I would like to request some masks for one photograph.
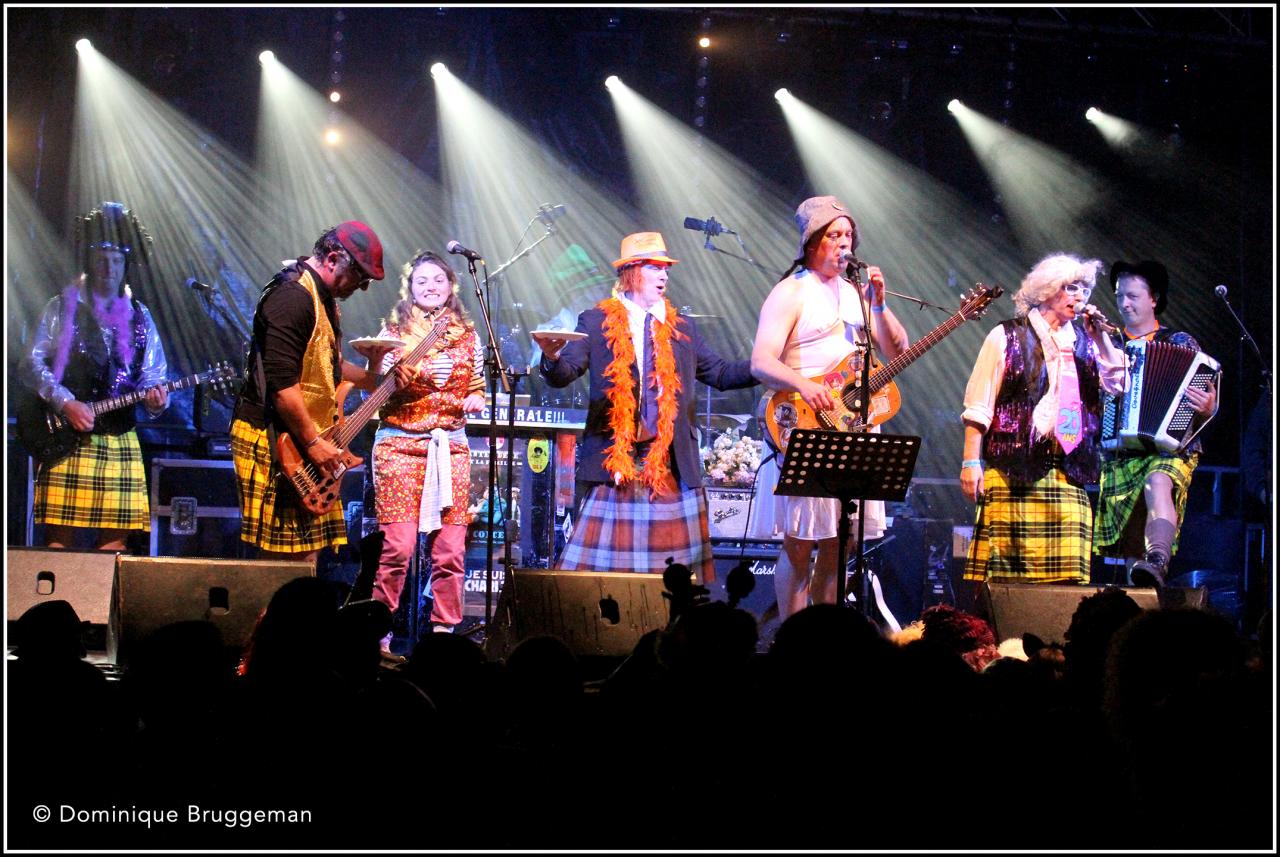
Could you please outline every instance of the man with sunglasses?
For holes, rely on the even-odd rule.
[[[1111,342],[1088,301],[1103,263],[1060,252],[1043,258],[1024,278],[1014,300],[1016,315],[996,326],[986,338],[966,386],[962,419],[966,427],[959,483],[966,498],[976,504],[975,526],[963,578],[973,582],[1089,583],[1093,517],[1085,486],[1098,482],[1102,390],[1114,395],[1124,390],[1124,354]]]
[[[324,473],[333,474],[340,463],[340,450],[319,434],[338,421],[341,406],[335,391],[343,380],[370,391],[377,385],[377,374],[342,359],[340,317],[337,302],[367,288],[371,280],[383,280],[383,248],[376,234],[362,222],[347,221],[327,230],[318,238],[309,257],[300,257],[277,273],[265,287],[256,308],[244,382],[231,427],[232,450],[239,489],[242,520],[241,539],[258,547],[260,556],[314,560],[321,548],[347,543],[342,507],[338,503],[323,516],[312,516],[292,498],[277,494],[278,465],[274,461],[275,440],[279,432],[287,432],[303,455]]]

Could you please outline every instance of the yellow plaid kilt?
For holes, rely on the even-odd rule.
[[[341,504],[337,503],[321,517],[313,516],[291,498],[281,499],[277,493],[277,469],[272,465],[270,445],[266,429],[256,429],[244,420],[234,420],[230,429],[233,460],[236,473],[242,519],[241,539],[265,550],[284,553],[304,553],[330,546],[344,545],[348,542]]]
[[[1099,504],[1095,521],[1094,550],[1099,554],[1114,557],[1142,557],[1145,553],[1145,504],[1142,488],[1151,473],[1165,473],[1172,482],[1172,496],[1179,526],[1184,519],[1191,478],[1200,458],[1198,452],[1185,458],[1167,453],[1158,453],[1150,455],[1129,455],[1103,461],[1100,481]],[[1177,552],[1178,540],[1176,531],[1171,552]]]
[[[34,521],[39,524],[79,527],[150,531],[150,514],[142,455],[135,430],[118,435],[86,434],[74,453],[53,465],[41,467],[36,478],[33,504]]]
[[[963,577],[968,580],[1002,582],[1089,582],[1093,514],[1085,490],[1070,483],[1059,468],[1053,467],[1046,476],[1030,486],[1012,486],[996,468],[984,469],[984,490],[978,501],[975,525]]]

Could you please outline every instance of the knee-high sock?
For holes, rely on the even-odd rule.
[[[1146,523],[1145,530],[1145,541],[1147,553],[1157,553],[1163,556],[1166,562],[1170,559],[1172,544],[1177,532],[1176,524],[1162,518],[1153,518]]]

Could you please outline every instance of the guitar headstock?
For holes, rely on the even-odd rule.
[[[959,312],[966,320],[973,320],[982,316],[992,301],[1001,296],[1004,290],[999,284],[990,286],[980,282],[964,296]]]
[[[222,393],[228,392],[233,382],[239,381],[236,371],[230,364],[228,360],[211,364],[206,372],[201,374],[201,380],[213,387],[215,391]]]

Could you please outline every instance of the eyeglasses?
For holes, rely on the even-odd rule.
[[[1070,295],[1083,294],[1085,297],[1091,295],[1093,288],[1081,282],[1075,281],[1063,285],[1062,290]]]
[[[355,272],[358,277],[356,285],[357,290],[366,288],[371,282],[372,278],[366,275],[363,270],[355,261],[348,251],[340,247],[337,251],[345,261],[347,270]]]

